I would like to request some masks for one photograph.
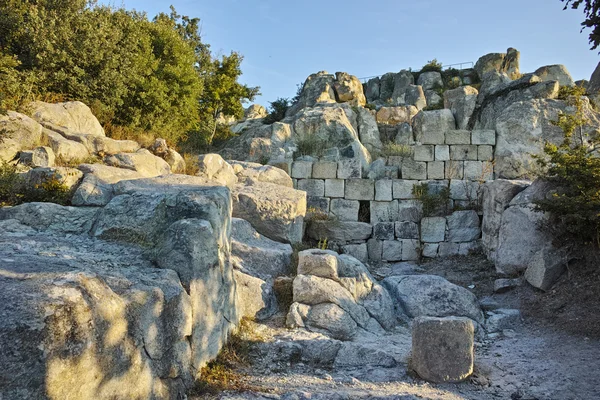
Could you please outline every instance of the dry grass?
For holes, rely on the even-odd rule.
[[[413,156],[413,150],[411,146],[393,143],[388,143],[383,146],[380,155],[384,157],[393,156],[397,156],[409,158]]]
[[[198,172],[199,174],[198,156],[190,153],[184,153],[182,156],[184,160],[185,164],[185,174],[193,176],[197,176]]]
[[[249,358],[250,352],[255,344],[266,339],[255,330],[255,323],[249,319],[244,318],[240,323],[239,327],[231,334],[227,343],[222,349],[216,359],[208,363],[201,371],[198,378],[189,394],[195,396],[215,395],[226,390],[242,391],[257,390],[249,385],[244,375],[236,371],[238,368],[249,365]]]
[[[73,159],[67,160],[60,156],[56,157],[55,161],[55,165],[59,167],[68,167],[75,168],[82,164],[94,164],[102,162],[100,158],[94,155],[92,155],[87,157],[78,159]]]
[[[145,131],[141,129],[137,128],[133,128],[114,125],[109,122],[104,124],[105,133],[107,137],[117,140],[132,140],[137,142],[144,148],[148,148],[152,146],[154,142],[157,137],[153,132]]]

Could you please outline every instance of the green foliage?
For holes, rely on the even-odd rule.
[[[450,189],[446,187],[441,189],[436,193],[430,193],[428,183],[423,183],[413,185],[412,193],[415,198],[422,203],[423,209],[423,216],[426,217],[437,215],[447,215],[449,212]]]
[[[291,99],[290,104],[290,105],[294,105],[298,103],[300,100],[301,95],[304,87],[304,83],[300,83],[296,85],[297,87],[296,93],[294,97]]]
[[[435,59],[431,60],[421,68],[420,73],[429,72],[442,72],[442,63],[438,62],[438,60],[434,58]]]
[[[580,95],[584,88],[574,88],[567,100],[575,108],[575,112],[571,114],[560,113],[557,120],[552,122],[564,131],[564,141],[560,144],[546,143],[544,149],[545,157],[537,157],[537,161],[541,167],[547,170],[546,174],[542,177],[555,185],[557,191],[549,197],[536,202],[537,209],[542,211],[549,212],[552,218],[553,228],[565,238],[585,243],[594,243],[600,247],[600,159],[597,152],[600,142],[598,137],[585,137],[582,128],[587,122],[583,112],[583,101]]]
[[[0,207],[9,206],[20,204],[22,196],[20,189],[22,185],[22,179],[17,172],[16,166],[3,162],[0,166]]]
[[[376,105],[372,103],[369,103],[365,104],[364,108],[365,108],[372,111],[376,111]]]
[[[0,207],[7,206],[13,206],[28,202],[50,202],[63,205],[68,205],[72,194],[68,187],[55,176],[51,176],[39,184],[29,188],[23,178],[19,175],[16,165],[5,163],[0,164],[0,165]]]
[[[283,120],[285,117],[286,113],[290,106],[290,100],[286,98],[279,98],[273,102],[270,102],[269,110],[269,114],[267,116],[264,120],[264,124],[271,124]]]
[[[573,96],[578,97],[578,98],[586,94],[586,89],[582,86],[560,86],[559,91],[559,93],[557,98],[561,100],[568,100]]]
[[[161,13],[150,21],[144,13],[99,5],[95,1],[79,0],[7,0],[0,3],[0,91],[5,96],[0,101],[0,108],[15,108],[32,100],[79,100],[89,105],[102,124],[132,129],[126,132],[134,137],[141,131],[164,137],[172,145],[185,138],[187,133],[203,135],[210,144],[216,133],[215,122],[220,114],[239,116],[243,111],[241,102],[257,93],[258,89],[239,85],[241,56],[236,53],[217,59],[212,58],[208,45],[202,42],[199,32],[199,19],[178,15],[172,7],[170,14]]]
[[[589,43],[592,45],[591,50],[597,49],[600,44],[600,3],[596,0],[560,0],[565,3],[564,9],[567,9],[570,5],[572,9],[578,9],[583,4],[585,19],[581,24],[582,26],[582,32],[586,28],[591,28],[592,30],[589,36]]]

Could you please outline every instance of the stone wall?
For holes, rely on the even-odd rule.
[[[337,161],[294,161],[290,168],[294,187],[307,193],[307,205],[310,210],[319,210],[332,218],[326,230],[323,221],[308,228],[308,236],[316,240],[326,240],[341,247],[342,252],[350,254],[363,261],[400,261],[415,260],[421,257],[440,257],[467,253],[478,248],[481,235],[479,212],[483,182],[494,179],[494,160],[495,132],[491,130],[449,130],[439,133],[430,131],[422,143],[410,145],[412,157],[390,156],[378,166],[374,163],[366,174],[359,159],[344,159]],[[439,193],[441,189],[447,188],[449,192],[449,210],[457,210],[445,216],[424,217],[421,204],[413,194],[413,186],[427,183],[430,194]],[[331,230],[356,230],[357,225],[348,223],[364,223],[357,235],[344,235]]]

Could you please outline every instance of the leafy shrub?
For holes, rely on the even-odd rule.
[[[564,131],[564,141],[558,145],[546,143],[544,147],[544,156],[537,158],[537,162],[548,172],[541,177],[555,185],[557,191],[548,198],[536,202],[536,209],[550,213],[553,229],[568,239],[581,243],[593,243],[600,247],[600,161],[597,150],[600,146],[600,141],[598,137],[585,137],[582,128],[587,122],[583,112],[583,101],[581,97],[584,89],[576,87],[562,90],[562,95],[570,105],[575,106],[575,112],[571,114],[559,113],[558,120],[552,122]]]
[[[435,59],[431,60],[421,68],[420,73],[429,72],[442,72],[442,63],[438,62],[438,60],[434,58]]]
[[[38,184],[33,187],[27,187],[27,184],[19,173],[16,166],[8,163],[2,163],[0,166],[0,206],[13,206],[28,202],[50,202],[63,205],[69,205],[72,193],[70,189],[54,175],[45,179],[42,183]]]
[[[290,106],[290,100],[287,98],[279,98],[273,102],[270,102],[269,110],[269,114],[267,116],[264,120],[264,124],[271,124],[283,120],[285,117],[286,113]]]
[[[423,215],[426,217],[437,215],[447,215],[449,212],[449,207],[450,191],[447,187],[440,189],[438,193],[430,193],[428,183],[423,183],[413,185],[412,193],[415,198],[422,203],[423,209]]]
[[[20,204],[22,197],[23,197],[21,189],[20,189],[23,183],[22,179],[17,172],[16,166],[3,162],[0,166],[0,207]]]

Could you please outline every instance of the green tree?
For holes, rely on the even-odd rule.
[[[206,69],[203,76],[204,82],[204,92],[199,101],[200,117],[204,128],[199,134],[206,137],[206,144],[211,146],[218,128],[218,120],[221,115],[237,118],[241,118],[244,112],[243,103],[247,101],[252,101],[259,93],[259,87],[251,87],[239,83],[238,79],[242,72],[240,67],[243,60],[242,56],[233,51],[229,56],[223,56],[219,59],[215,59]]]
[[[600,245],[600,160],[597,153],[600,143],[597,137],[588,137],[583,134],[583,127],[587,122],[583,110],[584,106],[582,96],[586,90],[578,87],[566,101],[576,109],[572,114],[560,113],[554,124],[562,129],[564,133],[564,141],[559,145],[546,143],[544,149],[545,157],[537,157],[538,162],[547,172],[543,178],[553,183],[557,191],[549,198],[535,202],[538,210],[549,212],[552,218],[552,226],[565,237],[586,243],[590,242]]]
[[[597,49],[600,44],[600,2],[593,0],[560,0],[565,3],[564,9],[570,8],[574,9],[578,9],[582,4],[585,16],[585,20],[581,23],[582,27],[582,31],[587,28],[592,30],[589,35],[589,43],[592,45],[591,50]]]

